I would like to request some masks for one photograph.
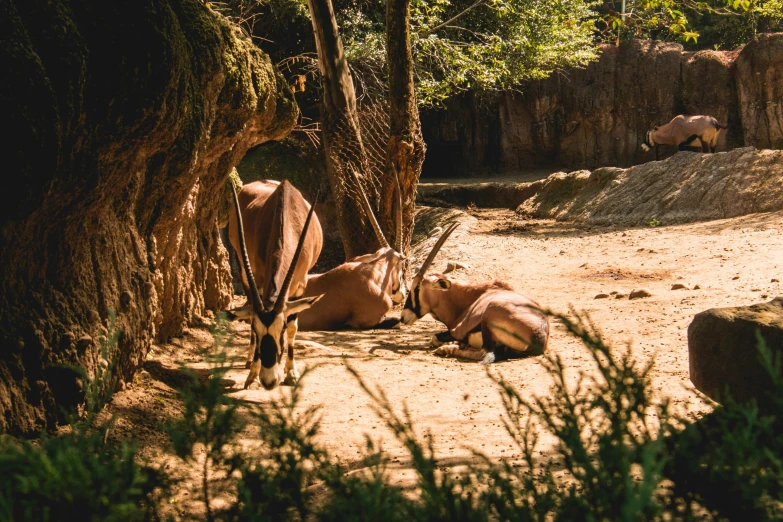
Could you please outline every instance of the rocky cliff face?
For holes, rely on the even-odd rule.
[[[220,246],[215,223],[220,191],[229,172],[251,146],[288,134],[298,113],[291,93],[266,56],[228,22],[197,0],[120,0],[109,2],[82,0],[3,0],[0,27],[0,107],[7,186],[0,194],[0,285],[0,432],[32,434],[57,423],[60,408],[72,409],[82,403],[85,383],[72,366],[83,368],[89,378],[99,366],[116,365],[109,387],[129,378],[145,357],[151,340],[172,337],[189,323],[197,323],[230,302],[230,278],[225,250]],[[119,336],[102,361],[113,320]]]
[[[492,102],[480,102],[468,95],[450,101],[445,111],[429,111],[421,118],[428,152],[424,167],[424,176],[475,175],[524,171],[543,164],[590,169],[602,166],[629,166],[667,157],[677,151],[674,147],[660,147],[658,151],[643,152],[639,147],[648,129],[667,122],[677,114],[711,114],[730,127],[720,138],[718,151],[745,145],[760,148],[783,148],[783,44],[783,34],[767,34],[735,52],[683,52],[681,45],[661,42],[631,41],[616,46],[605,46],[599,60],[584,69],[563,71],[544,80],[522,85],[519,92],[505,92]]]

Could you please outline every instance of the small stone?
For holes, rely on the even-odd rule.
[[[672,285],[671,290],[689,289],[687,286],[681,283],[676,283]]]
[[[644,289],[636,289],[631,291],[629,295],[629,299],[633,299],[644,298],[652,296],[652,295],[648,290]]]
[[[469,265],[458,261],[448,260],[446,269],[442,272],[445,274],[457,270],[463,269],[468,269]]]
[[[90,309],[87,313],[87,318],[90,323],[94,323],[100,320],[100,316],[98,312],[94,309]]]
[[[618,291],[614,290],[615,291],[611,291],[610,294],[611,295],[615,295],[619,293]]]
[[[771,281],[772,283],[776,283],[779,282],[779,279],[775,278],[772,278]]]
[[[759,288],[753,288],[752,287],[751,292],[760,292],[763,291]]]
[[[701,286],[697,284],[695,286],[694,284],[693,290],[697,290],[701,289]]]
[[[609,294],[603,293],[599,293],[593,298],[596,299],[604,299],[609,297]]]
[[[739,278],[738,274],[737,276],[732,277],[732,280],[738,280]]]
[[[768,298],[768,294],[761,294],[760,297],[763,298]]]
[[[99,365],[104,369],[108,368],[109,364],[109,362],[104,358],[100,358],[99,361]]]
[[[434,227],[430,232],[429,237],[432,237],[439,234],[443,231],[442,227]]]
[[[74,333],[69,331],[64,333],[60,341],[60,347],[62,350],[66,350],[70,348],[75,338]]]
[[[126,384],[124,380],[120,379],[118,383],[118,390],[120,391],[124,391],[126,388]]]
[[[615,296],[616,299],[621,299],[627,297],[627,294],[626,294],[622,292],[618,292]]]
[[[92,345],[93,341],[92,337],[88,335],[83,335],[85,336],[80,337],[77,342],[77,348],[80,352],[85,350]]]
[[[120,303],[121,307],[126,308],[131,304],[133,296],[132,296],[131,292],[126,290],[121,293],[120,298]]]
[[[156,293],[154,284],[151,282],[146,282],[144,285],[144,293],[145,297],[150,298]]]

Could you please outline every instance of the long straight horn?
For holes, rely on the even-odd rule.
[[[459,223],[452,223],[443,233],[434,246],[427,257],[413,280],[413,287],[415,287],[421,280],[432,263],[438,252],[452,232],[459,226]]]
[[[366,214],[367,214],[378,241],[382,247],[390,247],[390,246],[381,229],[377,221],[361,182],[356,171],[351,169],[352,174],[361,194],[361,202]]]
[[[250,297],[252,301],[253,308],[256,312],[260,311],[261,304],[262,302],[254,278],[250,265],[245,239],[243,224],[236,188],[233,183],[229,180],[232,189],[237,218],[239,240],[243,264],[251,293]]]
[[[296,267],[299,258],[304,244],[309,227],[320,193],[317,193],[315,198],[312,204],[303,227],[296,250],[293,256],[286,276],[278,294],[278,296],[273,308],[275,313],[280,313],[287,300],[287,295]]]
[[[394,187],[396,200],[395,221],[395,250],[402,255],[403,252],[403,239],[402,235],[403,231],[403,216],[402,207],[403,203],[400,185],[397,170],[393,166],[394,179],[395,185]]]

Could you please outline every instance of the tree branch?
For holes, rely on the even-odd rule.
[[[454,16],[448,20],[424,32],[419,35],[421,37],[427,36],[448,25],[470,11],[477,7],[486,3],[486,0],[477,0],[461,12]]]

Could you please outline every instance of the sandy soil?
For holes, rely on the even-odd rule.
[[[602,330],[604,337],[619,350],[629,344],[635,357],[643,363],[654,357],[653,386],[658,397],[669,396],[679,414],[697,415],[710,409],[692,389],[688,376],[687,328],[694,314],[712,307],[747,305],[769,300],[783,293],[783,287],[772,279],[783,280],[783,213],[757,214],[735,219],[676,226],[648,228],[593,227],[543,221],[522,221],[510,211],[474,209],[438,256],[434,268],[441,271],[450,259],[469,264],[463,276],[474,279],[497,277],[545,306],[564,312],[571,306],[589,313]],[[432,432],[439,461],[447,468],[470,459],[471,447],[498,459],[518,457],[502,427],[500,400],[485,367],[476,363],[434,356],[428,348],[428,338],[443,327],[439,322],[427,319],[401,330],[300,333],[296,358],[300,368],[318,366],[303,381],[305,405],[323,404],[321,443],[346,465],[356,465],[365,447],[365,435],[383,440],[385,449],[400,462],[399,478],[405,480],[405,454],[370,408],[368,398],[345,368],[348,363],[368,381],[383,388],[400,412],[406,404],[420,433]],[[150,361],[129,389],[116,395],[110,409],[120,417],[116,437],[132,432],[150,447],[165,445],[165,438],[155,432],[154,425],[164,413],[177,413],[173,390],[181,380],[176,366],[183,363],[201,371],[207,368],[198,354],[198,347],[212,344],[208,332],[192,330],[173,344],[153,347]],[[249,326],[239,322],[231,327],[236,334],[228,347],[235,365],[226,378],[232,396],[250,401],[267,402],[291,391],[285,387],[269,392],[257,387],[242,391],[245,375],[244,362]],[[492,365],[489,371],[501,374],[527,395],[547,393],[551,383],[537,357]],[[586,349],[553,322],[549,350],[562,356],[574,383],[579,371],[592,371]],[[623,292],[645,287],[653,296],[642,299],[594,299],[598,293]],[[675,283],[702,287],[695,290],[670,290]],[[544,439],[542,449],[552,442]]]

